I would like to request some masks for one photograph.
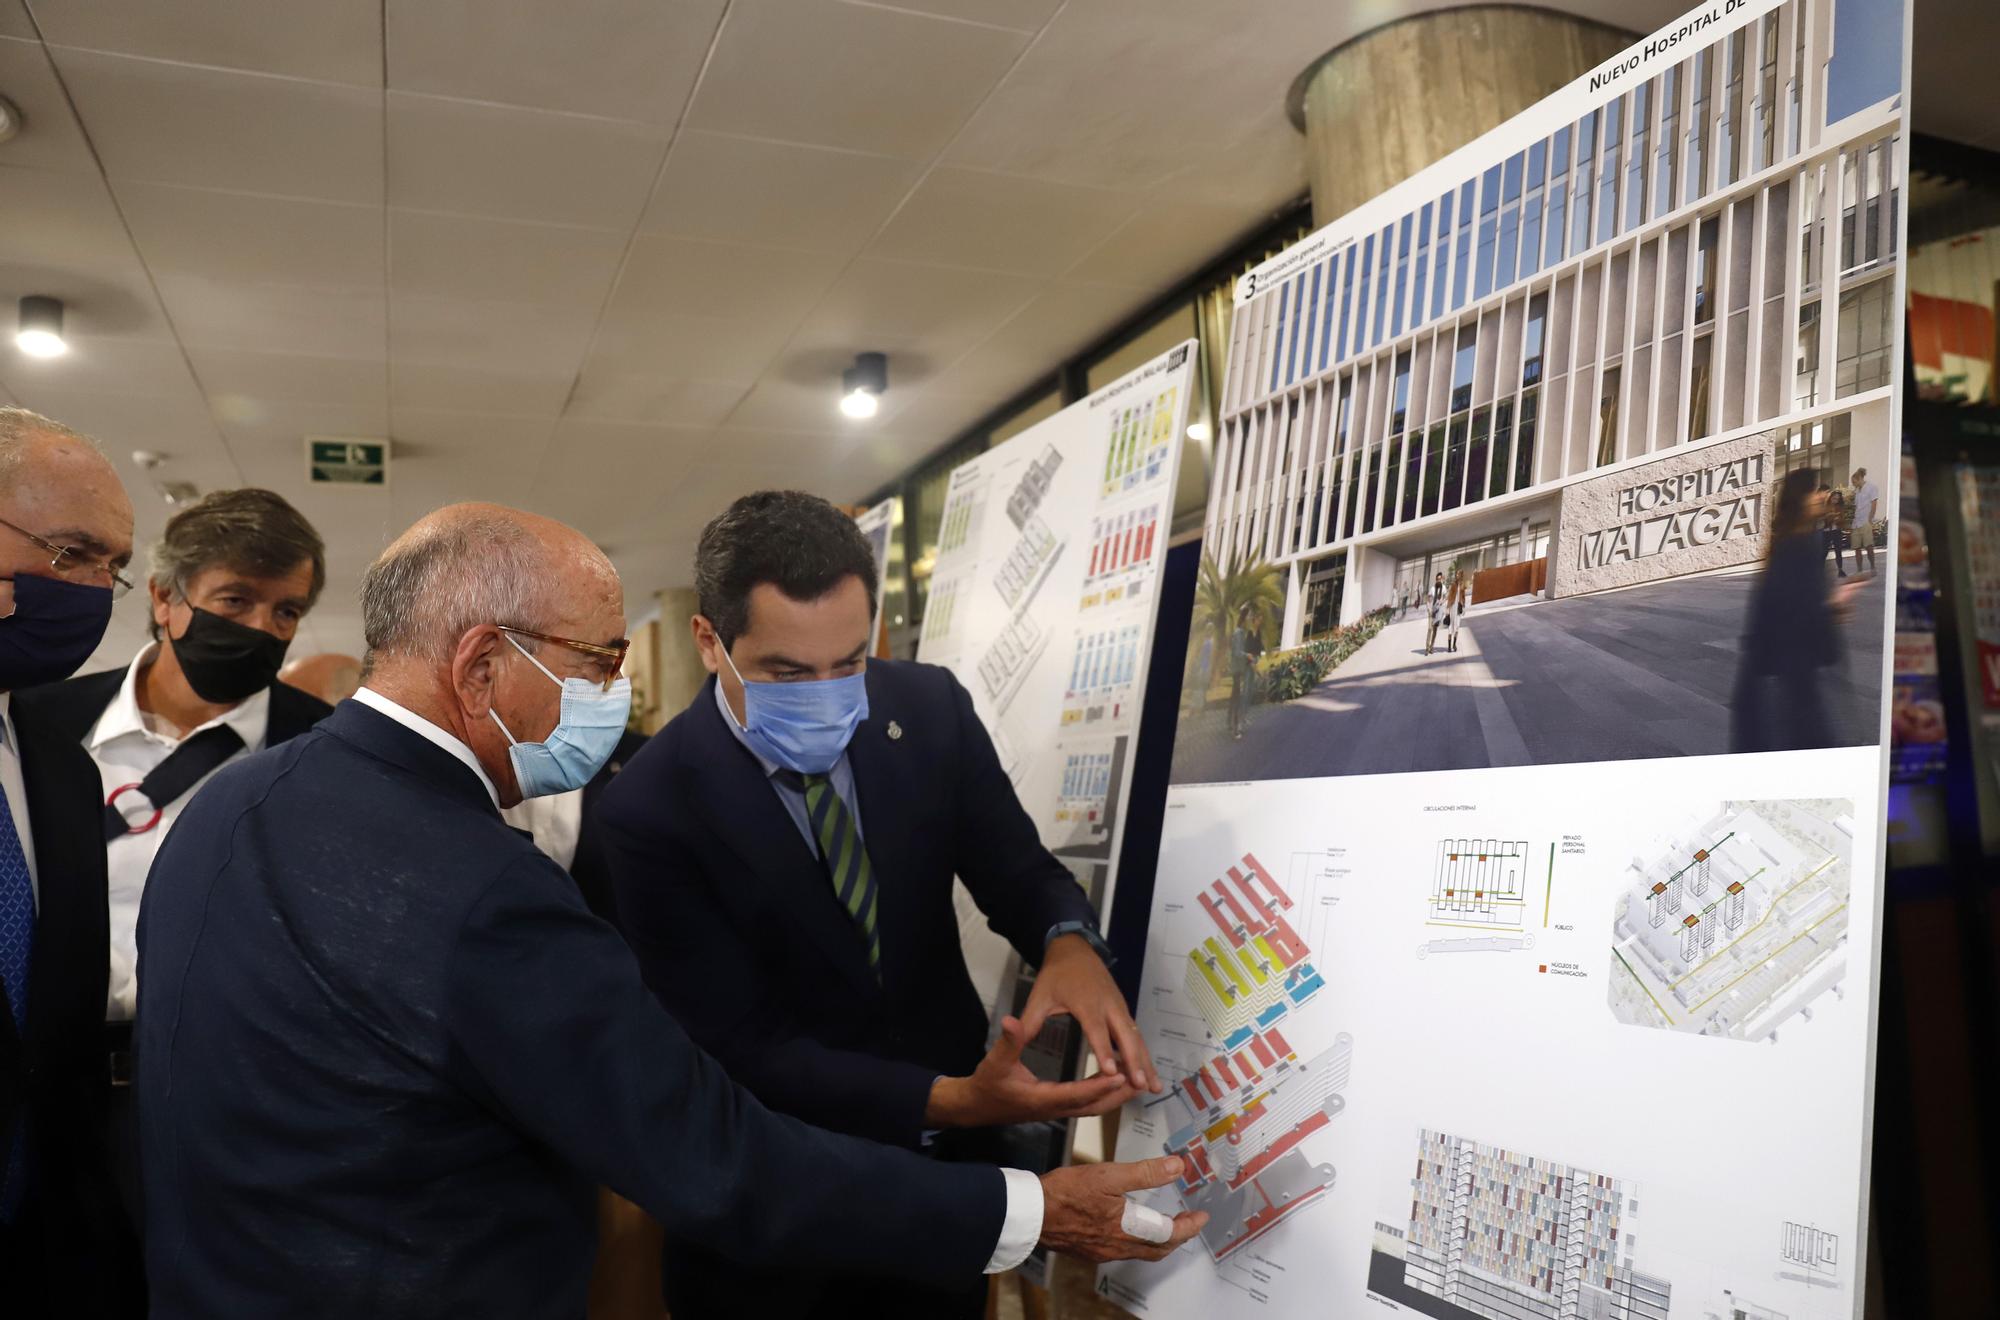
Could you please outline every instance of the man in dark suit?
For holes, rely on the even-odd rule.
[[[963,687],[944,668],[867,659],[875,614],[873,553],[852,519],[815,495],[766,491],[740,499],[705,528],[697,548],[695,641],[713,678],[606,791],[598,816],[617,888],[620,923],[656,993],[699,1042],[766,1104],[816,1124],[921,1151],[943,1162],[991,1151],[993,1126],[1104,1111],[1157,1084],[1146,1048],[1106,967],[1091,905],[1069,871],[1040,842]],[[941,1287],[804,1270],[747,1272],[703,1244],[668,1240],[665,1295],[676,1320],[738,1315],[951,1317],[980,1315],[985,1289],[978,1271],[962,1267]],[[992,924],[1040,973],[1022,1023],[1010,1018],[988,1052],[987,1015],[966,968],[952,896],[957,875]],[[1054,1012],[1074,1016],[1105,1071],[1081,1083],[1038,1083],[1019,1062],[1022,1046]]]
[[[764,1109],[692,1043],[647,990],[618,933],[589,913],[568,879],[498,812],[525,797],[581,788],[607,761],[628,716],[622,589],[608,559],[572,528],[511,509],[461,504],[428,516],[387,549],[363,580],[367,683],[310,733],[221,770],[190,806],[157,858],[141,909],[137,1061],[149,1285],[155,1318],[285,1315],[574,1317],[582,1311],[593,1240],[592,1187],[606,1184],[648,1210],[672,1233],[753,1264],[780,1261],[941,1278],[1011,1264],[1033,1239],[1092,1258],[1159,1257],[1201,1228],[1201,1216],[1182,1215],[1156,1246],[1124,1234],[1125,1192],[1176,1177],[1177,1159],[1030,1175],[988,1167],[949,1166],[822,1131]]]
[[[75,985],[66,1002],[97,1007],[73,1024],[84,1072],[75,1088],[85,1106],[68,1130],[86,1140],[71,1150],[40,1142],[44,1175],[70,1183],[90,1217],[68,1231],[95,1244],[95,1266],[77,1286],[94,1290],[94,1315],[144,1315],[143,1261],[139,1248],[137,1131],[130,1097],[132,1017],[137,1003],[135,926],[147,874],[159,847],[193,793],[222,765],[301,734],[332,711],[329,705],[276,679],[286,648],[325,584],[323,543],[310,523],[278,495],[262,489],[212,492],[173,514],[150,553],[151,640],[128,665],[17,694],[13,711],[25,754],[35,765],[34,792],[43,837],[65,839],[64,884],[82,917],[70,948],[42,950],[43,969]]]
[[[86,1198],[103,1186],[79,1187],[58,1154],[89,1142],[90,1068],[105,1063],[97,1030],[104,1013],[105,936],[90,916],[104,902],[101,884],[94,896],[73,880],[93,848],[102,859],[102,832],[75,832],[62,809],[61,780],[42,774],[41,753],[28,754],[10,716],[16,690],[65,678],[86,662],[106,631],[114,600],[132,587],[123,571],[132,553],[133,512],[115,471],[87,439],[51,420],[18,408],[0,408],[0,788],[5,788],[0,818],[0,1314],[95,1314],[93,1238],[74,1227],[95,1218]]]

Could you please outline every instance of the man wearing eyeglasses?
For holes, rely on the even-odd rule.
[[[77,846],[65,873],[80,894],[85,919],[66,928],[63,947],[42,947],[43,967],[75,987],[65,1002],[97,1004],[96,1014],[75,1024],[79,1057],[93,1064],[79,1086],[94,1102],[88,1120],[99,1136],[69,1151],[44,1146],[47,1168],[74,1184],[90,1184],[98,1221],[74,1230],[97,1243],[96,1266],[80,1286],[95,1290],[93,1314],[144,1315],[143,1261],[139,1251],[137,1128],[130,1092],[132,1021],[137,999],[135,927],[148,870],[184,806],[221,766],[305,732],[333,709],[318,698],[276,681],[287,647],[325,584],[324,547],[312,525],[279,495],[258,488],[211,492],[176,512],[151,550],[150,641],[128,665],[18,694],[14,715],[56,830]]]
[[[133,510],[114,469],[85,437],[47,418],[12,407],[0,409],[0,782],[6,809],[0,811],[0,1310],[10,1315],[49,1314],[92,1267],[88,1243],[72,1230],[84,1212],[78,1188],[42,1158],[46,1151],[67,1149],[79,1136],[76,1119],[88,1097],[80,1091],[75,1022],[102,1022],[103,1002],[80,999],[62,948],[94,903],[103,904],[74,882],[74,849],[102,842],[75,838],[59,827],[37,749],[24,747],[12,720],[13,692],[66,677],[86,662],[106,632],[114,597],[130,588],[123,571],[132,552]],[[103,971],[103,943],[97,945],[97,965]]]
[[[622,587],[609,560],[572,528],[516,510],[466,504],[434,512],[393,543],[364,577],[365,686],[309,733],[220,770],[162,846],[142,900],[136,1053],[151,1316],[573,1317],[583,1313],[594,1233],[593,1188],[606,1185],[646,1209],[672,1233],[751,1264],[789,1263],[945,1279],[982,1267],[1017,1218],[1046,1244],[1097,1259],[1164,1257],[1205,1222],[1187,1213],[1146,1240],[1125,1231],[1126,1193],[1177,1177],[1177,1159],[1059,1170],[1040,1179],[987,1166],[949,1165],[813,1128],[765,1109],[697,1048],[652,995],[618,932],[592,915],[561,870],[499,816],[506,805],[584,785],[610,757],[628,717]]]

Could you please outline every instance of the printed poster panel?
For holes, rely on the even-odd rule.
[[[1142,1318],[1370,1313],[1605,1320],[1859,1316],[1883,838],[1885,690],[1896,541],[1906,14],[1899,0],[1723,0],[1690,12],[1516,118],[1255,269],[1238,284],[1201,571],[1140,999],[1140,1024],[1170,1086],[1122,1115],[1117,1158],[1179,1153],[1187,1175],[1149,1200],[1211,1215],[1201,1238],[1163,1267],[1107,1266],[1098,1291]]]
[[[1101,916],[1109,914],[1168,531],[1196,359],[1188,342],[954,470],[950,478],[917,658],[951,668],[966,687],[1042,840],[1072,871]],[[985,1001],[1000,1011],[1016,1011],[1018,961],[959,886],[958,901],[968,964]]]

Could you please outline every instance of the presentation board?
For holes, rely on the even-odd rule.
[[[1202,567],[1140,990],[1139,1021],[1170,1088],[1122,1114],[1117,1158],[1181,1154],[1188,1172],[1149,1201],[1212,1216],[1198,1241],[1163,1265],[1105,1266],[1097,1290],[1139,1317],[1361,1315],[1402,1310],[1441,1320],[1823,1320],[1860,1315],[1883,859],[1885,674],[1896,527],[1907,16],[1899,0],[1725,0],[1692,11],[1510,121],[1248,273],[1237,286]]]
[[[1171,498],[1187,421],[1195,354],[1189,341],[952,471],[917,658],[951,668],[967,688],[1044,843],[1072,870],[1101,917],[1108,913],[1123,833],[1131,763],[1157,612],[1157,586],[1171,520]],[[961,932],[976,985],[989,1005],[1013,1012],[1019,962],[958,887]]]

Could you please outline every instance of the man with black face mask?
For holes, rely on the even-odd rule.
[[[86,662],[106,631],[115,598],[131,588],[124,570],[132,551],[133,511],[115,470],[84,436],[23,408],[0,407],[0,1056],[0,1313],[25,1316],[55,1313],[59,1279],[64,1312],[93,1314],[87,1295],[68,1286],[84,1282],[92,1265],[72,1228],[83,1212],[78,1189],[51,1153],[69,1145],[79,1104],[78,1072],[71,1066],[78,998],[68,979],[70,938],[92,898],[73,883],[76,835],[63,824],[42,747],[23,735],[16,690],[65,678]],[[85,1003],[82,1023],[102,1022],[102,992],[94,1006]],[[95,954],[101,985],[104,943],[100,935]]]
[[[44,949],[76,991],[76,1065],[92,1076],[94,1137],[51,1159],[75,1185],[93,1187],[91,1223],[74,1231],[95,1241],[96,1314],[144,1313],[143,1269],[138,1244],[138,1160],[130,1091],[132,1026],[138,994],[135,928],[146,877],[162,841],[199,787],[222,765],[304,733],[332,707],[275,679],[288,645],[325,583],[323,543],[311,525],[279,495],[260,489],[213,492],[174,514],[151,552],[150,641],[129,664],[20,695],[16,710],[25,741],[38,753],[37,779],[61,813],[53,828],[80,843],[67,880],[92,899],[62,950]]]

